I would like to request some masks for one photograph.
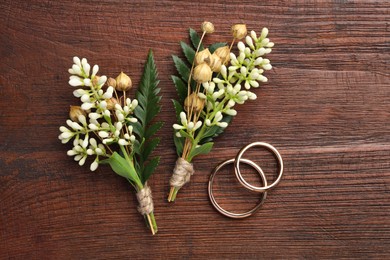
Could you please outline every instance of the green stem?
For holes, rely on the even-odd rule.
[[[148,214],[149,218],[147,216],[148,222],[148,226],[149,224],[152,231],[153,235],[157,233],[158,231],[158,227],[155,219],[154,212],[152,212]],[[150,223],[149,221],[150,219]]]

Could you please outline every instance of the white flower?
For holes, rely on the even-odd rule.
[[[225,92],[225,90],[223,89],[218,90],[220,91],[215,92],[212,94],[212,98],[215,100],[219,99]]]
[[[70,75],[69,82],[68,81],[69,85],[74,86],[72,87],[83,86],[84,84],[84,83],[83,79],[82,79],[77,76],[73,76],[75,75],[71,76]]]
[[[249,91],[247,93],[248,99],[253,100],[255,100],[257,98],[256,94]]]
[[[80,59],[76,56],[74,58],[73,56],[73,61],[77,66],[81,67],[81,63]]]
[[[223,117],[221,112],[219,111],[215,114],[214,121],[214,122],[218,122],[222,120]]]
[[[99,66],[98,65],[94,65],[93,68],[92,72],[91,77],[94,77],[97,73],[99,69]]]
[[[119,145],[125,146],[131,144],[129,142],[124,139],[119,139],[118,142]]]
[[[253,41],[251,37],[247,35],[245,39],[248,46],[252,48],[253,50],[255,47],[253,43]]]
[[[180,119],[183,126],[186,126],[187,125],[187,121],[186,114],[185,112],[181,112],[180,115]]]
[[[113,95],[114,88],[111,86],[109,86],[106,91],[103,95],[103,98],[106,99],[110,99]]]
[[[177,130],[185,129],[185,127],[181,125],[177,124],[173,124],[173,128]]]
[[[195,126],[193,122],[189,122],[187,126],[187,129],[190,131],[192,131],[194,127]]]
[[[87,60],[86,58],[82,58],[81,62],[81,66],[84,70],[85,73],[88,78],[89,76],[90,65],[89,65]]]
[[[272,65],[270,64],[263,64],[263,66],[262,67],[266,70],[271,70],[272,69]]]
[[[109,135],[109,133],[105,131],[99,131],[98,134],[101,138],[107,138]]]
[[[228,126],[228,123],[224,122],[219,122],[215,124],[220,127],[225,128]]]
[[[201,99],[207,100],[205,99],[207,99],[206,95],[202,93],[198,93],[198,97]]]
[[[255,49],[254,55],[255,53],[255,57],[259,57],[264,55],[266,53],[266,49],[262,47],[260,48],[256,50]]]
[[[262,39],[266,38],[269,32],[268,28],[264,27],[262,30],[261,34],[260,39]]]
[[[240,52],[244,52],[245,50],[245,44],[244,43],[240,41],[241,42],[238,42],[237,46]]]
[[[79,161],[79,165],[81,166],[84,165],[87,157],[87,155],[84,155],[84,157],[83,155]]]
[[[99,164],[97,160],[95,160],[90,166],[90,170],[93,171],[95,171],[98,167]]]
[[[250,34],[252,38],[252,39],[256,41],[257,40],[257,36],[256,32],[252,30],[250,33]]]
[[[99,77],[98,81],[97,82],[97,86],[100,88],[104,85],[107,80],[107,77],[103,75],[104,76]]]
[[[233,109],[227,109],[223,112],[228,115],[235,116],[237,115],[237,111]]]
[[[202,126],[202,122],[201,121],[197,121],[199,122],[196,122],[195,127],[194,125],[193,131],[195,131],[201,127]]]
[[[88,110],[96,106],[92,103],[83,103],[81,106],[82,109],[84,110]]]
[[[227,77],[227,69],[225,65],[222,65],[221,67],[221,71],[220,72],[223,78],[226,79]]]

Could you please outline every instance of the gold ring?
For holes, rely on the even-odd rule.
[[[281,156],[275,147],[267,143],[261,142],[254,142],[242,148],[239,152],[235,158],[234,162],[235,174],[240,183],[246,188],[253,191],[258,192],[265,192],[273,188],[278,184],[282,177],[283,173],[283,161]],[[239,166],[240,166],[240,162],[243,161],[242,156],[245,152],[247,150],[252,147],[256,147],[254,146],[259,146],[263,147],[272,152],[275,156],[278,162],[279,166],[279,173],[277,178],[272,184],[268,185],[265,182],[263,187],[260,187],[254,186],[245,181],[241,174]]]
[[[266,198],[267,192],[263,192],[261,198],[260,202],[254,208],[247,212],[241,213],[236,213],[230,212],[224,209],[217,203],[213,194],[212,187],[213,189],[213,181],[215,176],[220,169],[226,165],[231,164],[235,162],[235,159],[231,159],[223,162],[216,167],[213,171],[210,177],[208,185],[208,192],[210,200],[212,204],[216,209],[219,212],[224,215],[228,217],[237,219],[249,217],[250,216],[254,213],[261,207],[264,202]],[[251,166],[258,172],[261,178],[264,185],[267,186],[267,182],[266,177],[261,168],[255,163],[249,160],[240,158],[241,162],[242,162]]]

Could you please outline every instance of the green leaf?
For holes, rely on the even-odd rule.
[[[211,142],[213,139],[214,138],[221,134],[222,134],[225,129],[226,128],[224,128],[214,125],[214,126],[207,128],[207,129],[202,136],[199,143],[202,144],[209,142]],[[223,119],[220,121],[223,122],[230,123],[233,117],[228,115],[224,115]]]
[[[143,131],[142,125],[138,122],[136,123],[131,124],[133,127],[133,132],[137,135],[141,137],[141,135]]]
[[[222,42],[217,42],[219,43],[215,43],[209,46],[209,49],[210,53],[214,53],[216,49],[220,48],[218,47],[223,47],[227,45],[226,43]]]
[[[192,161],[193,158],[198,155],[203,154],[208,154],[211,150],[213,146],[213,143],[211,142],[209,142],[204,144],[197,147],[193,148],[190,153],[188,157],[188,161]]]
[[[163,125],[163,122],[158,122],[151,124],[146,130],[145,135],[145,139],[148,139],[154,135],[155,135],[158,130],[160,130]]]
[[[182,111],[183,113],[183,108],[181,104],[177,101],[176,100],[172,100],[173,102],[174,107],[176,114],[177,122],[180,123],[181,123],[180,114]]]
[[[195,50],[190,46],[186,43],[181,41],[180,44],[183,52],[189,63],[190,64],[192,64],[195,57]]]
[[[179,131],[181,136],[187,138],[188,138],[192,141],[194,141],[194,140],[193,136],[192,136],[183,130],[181,130]]]
[[[186,138],[178,137],[176,136],[176,132],[177,132],[176,130],[173,136],[174,138],[174,142],[176,149],[177,155],[180,157],[182,155],[185,139]]]
[[[116,152],[114,152],[109,158],[104,160],[100,161],[100,163],[104,164],[108,163],[111,167],[114,172],[123,177],[129,179],[134,182],[137,186],[141,186],[141,181],[135,170],[134,166],[129,163],[126,159],[121,156]]]
[[[150,51],[146,62],[140,84],[136,94],[136,98],[138,101],[138,105],[134,111],[134,115],[139,121],[133,124],[133,131],[138,137],[138,141],[134,143],[133,150],[135,154],[137,169],[138,173],[141,177],[142,182],[145,183],[149,177],[150,177],[157,165],[147,163],[150,155],[159,143],[160,138],[152,138],[155,134],[162,126],[162,122],[152,122],[161,109],[160,104],[161,96],[159,96],[160,90],[158,87],[159,82],[157,78],[158,74],[154,60],[152,51]]]
[[[144,158],[148,158],[152,151],[156,148],[160,141],[160,138],[155,138],[150,140],[145,144],[145,148],[143,150],[143,156]]]
[[[145,168],[144,172],[142,178],[143,176],[143,183],[144,183],[148,180],[155,170],[159,164],[160,160],[160,157],[154,157],[146,164],[144,168]]]
[[[172,55],[173,60],[176,68],[182,78],[185,82],[187,82],[190,74],[190,69],[182,59],[175,55]]]
[[[176,88],[179,99],[182,104],[184,104],[184,100],[186,99],[188,92],[188,88],[186,83],[180,78],[174,75],[171,76],[171,77],[173,81]]]
[[[200,41],[200,37],[196,31],[194,29],[190,28],[189,31],[191,41],[195,49],[196,50],[198,46]],[[199,51],[203,50],[204,48],[202,43],[199,48]]]

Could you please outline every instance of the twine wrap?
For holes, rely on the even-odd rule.
[[[180,157],[176,160],[176,164],[172,175],[170,181],[170,185],[173,187],[180,188],[190,181],[191,175],[193,175],[194,171],[193,165],[184,159]]]
[[[147,215],[153,212],[154,208],[151,191],[150,187],[149,187],[146,182],[144,188],[138,191],[136,195],[139,203],[138,211],[143,215]]]

